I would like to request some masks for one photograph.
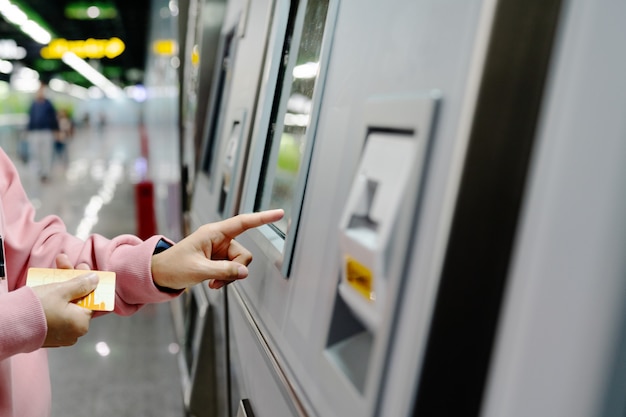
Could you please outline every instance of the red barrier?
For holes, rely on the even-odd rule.
[[[137,236],[144,240],[156,234],[156,218],[154,204],[154,187],[152,181],[145,180],[135,184],[136,221],[137,225]]]
[[[141,155],[147,160],[149,160],[149,144],[147,132],[145,125],[141,124],[140,124],[139,128],[140,142],[140,147]]]

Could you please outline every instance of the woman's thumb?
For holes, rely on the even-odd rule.
[[[71,279],[63,283],[64,287],[64,293],[68,301],[71,301],[79,299],[87,295],[96,289],[99,279],[97,274],[92,272],[93,273],[87,273]]]

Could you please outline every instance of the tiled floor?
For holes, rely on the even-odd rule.
[[[110,315],[93,320],[88,334],[72,347],[49,350],[53,398],[52,417],[108,416],[149,417],[180,417],[185,415],[184,411],[174,332],[169,303],[147,306],[131,317]],[[139,133],[136,127],[111,127],[101,135],[89,130],[78,131],[69,148],[70,161],[66,168],[57,162],[50,182],[41,184],[30,168],[15,158],[22,180],[33,203],[38,209],[38,217],[53,213],[62,217],[71,233],[80,235],[97,233],[110,237],[124,233],[136,233],[133,178],[141,164],[139,159]]]

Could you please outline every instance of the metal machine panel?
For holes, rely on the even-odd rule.
[[[189,215],[191,209],[190,205],[196,171],[202,148],[202,140],[205,124],[205,119],[209,98],[213,93],[212,82],[218,56],[219,39],[226,6],[226,0],[206,0],[202,1],[189,0],[179,3],[180,12],[179,21],[187,24],[179,24],[179,38],[180,58],[172,57],[179,60],[179,68],[180,92],[179,96],[180,130],[180,148],[182,209],[184,220],[181,234],[185,235],[190,232]]]
[[[623,416],[626,408],[623,392],[626,379],[624,364],[626,272],[623,255],[626,249],[626,236],[624,232],[626,147],[623,111],[626,105],[626,56],[620,44],[626,33],[621,17],[626,13],[625,3],[602,0],[591,2],[573,0],[567,3],[559,34],[538,138],[539,144],[534,163],[502,320],[499,327],[499,339],[482,416]]]
[[[261,416],[306,416],[306,412],[293,390],[291,385],[259,330],[256,323],[236,289],[230,288],[228,292],[228,308],[231,333],[231,366],[234,370],[231,382],[231,411],[229,415],[234,415],[236,409],[238,414],[242,412],[242,408],[248,415]]]
[[[623,416],[626,405],[621,388],[626,381],[623,258],[626,241],[621,229],[626,197],[621,179],[625,177],[623,110],[626,106],[626,61],[619,40],[624,38],[624,6],[608,0],[585,1],[455,0],[328,1],[327,15],[319,18],[320,53],[308,62],[298,61],[308,7],[321,4],[317,0],[262,2],[229,2],[230,34],[239,34],[235,63],[223,101],[211,111],[216,118],[214,163],[197,177],[193,214],[196,225],[233,214],[278,206],[290,210],[286,222],[249,231],[238,239],[255,255],[248,278],[208,297],[229,293],[224,307],[229,317],[230,364],[229,415],[254,413],[257,417],[309,415],[340,416],[439,415],[438,401],[458,401],[462,415],[507,416]],[[308,100],[309,123],[298,143],[285,128],[288,110],[299,107],[291,100],[295,68],[310,63],[318,77]],[[488,290],[466,302],[466,290],[479,280],[484,265],[490,274]],[[467,351],[447,361],[456,351],[450,342],[477,336],[479,344],[463,341],[460,348],[478,346],[477,358]],[[449,391],[457,365],[472,359],[462,382]],[[468,305],[478,324],[464,334],[462,315]],[[498,191],[507,196],[503,222],[484,214],[498,214]],[[547,86],[544,90],[555,26],[559,29]],[[485,249],[480,257],[466,256],[465,249],[493,248],[497,256]],[[480,225],[492,226],[496,240],[481,235]],[[479,204],[483,185],[494,208]],[[517,28],[540,36],[515,39]],[[275,198],[277,189],[289,189],[286,200]],[[278,170],[298,166],[286,180]],[[507,289],[502,319],[499,311],[503,288]],[[493,173],[506,173],[502,188]],[[501,91],[506,95],[502,110],[498,106]],[[512,56],[499,49],[514,45]],[[483,315],[481,300],[491,302]],[[494,337],[496,358],[490,363]],[[491,371],[483,398],[486,371]],[[473,268],[466,277],[463,264]]]
[[[211,84],[211,97],[203,97],[208,100],[204,126],[202,149],[194,179],[190,213],[190,229],[194,230],[203,224],[217,220],[223,215],[227,216],[236,211],[238,202],[236,198],[241,167],[245,165],[245,153],[258,92],[267,36],[273,4],[272,0],[232,0],[225,4],[226,9],[221,11],[224,20],[219,46],[213,46],[218,50],[215,70],[199,73],[201,85]],[[214,346],[205,348],[204,354],[213,356],[214,364],[213,375],[208,375],[217,382],[213,388],[199,387],[203,392],[196,390],[198,397],[214,398],[215,402],[202,411],[220,417],[231,417],[229,376],[230,370],[229,361],[227,315],[224,290],[214,291],[203,288],[210,307],[210,317]],[[222,164],[226,155],[222,148],[230,142],[237,145],[232,154],[231,165]],[[228,193],[220,202],[224,172],[230,176],[232,193]],[[205,14],[214,12],[210,7]],[[201,77],[213,78],[208,80]]]
[[[395,312],[402,297],[401,286],[405,278],[405,265],[411,246],[413,228],[422,192],[421,188],[428,162],[426,157],[434,129],[434,122],[440,97],[437,91],[409,98],[377,100],[367,103],[357,131],[366,132],[364,147],[338,227],[341,277],[335,299],[324,352],[319,361],[320,375],[342,382],[341,389],[336,387],[325,395],[348,399],[343,406],[355,409],[368,416],[374,412],[384,377],[384,368],[391,339]]]
[[[377,415],[380,388],[384,381],[395,315],[402,298],[398,288],[404,280],[425,280],[430,289],[419,298],[428,314],[436,283],[436,266],[442,257],[428,258],[445,240],[464,155],[467,127],[471,123],[477,78],[471,75],[481,72],[480,52],[484,51],[491,9],[482,2],[395,1],[388,2],[331,1],[329,9],[336,14],[327,62],[320,64],[328,67],[320,103],[318,119],[305,187],[301,199],[300,219],[288,275],[283,268],[285,238],[268,227],[246,233],[239,240],[253,252],[255,261],[250,265],[250,278],[234,284],[296,396],[310,415]],[[403,164],[413,164],[406,187],[407,192],[396,214],[398,222],[385,218],[387,230],[393,230],[387,247],[394,281],[373,333],[338,291],[344,261],[339,244],[341,221],[368,138],[391,136],[395,133],[419,139],[422,150],[411,148],[414,158]],[[253,209],[263,177],[257,178],[263,158],[251,157],[248,162],[244,187],[244,212]],[[423,244],[419,256],[430,272],[422,277],[405,277],[403,259],[417,238],[413,234],[418,223]],[[265,116],[267,106],[259,103],[250,151],[268,147],[266,132],[258,122]],[[366,119],[371,102],[387,103],[380,116],[386,123]],[[262,90],[259,101],[268,100],[270,90]],[[262,78],[268,78],[269,61]],[[437,116],[435,110],[440,100],[441,106]],[[406,111],[397,111],[403,102]]]
[[[215,319],[206,294],[201,286],[196,286],[187,290],[171,304],[177,338],[181,348],[178,355],[182,381],[184,406],[188,413],[197,417],[210,416],[216,416],[217,411],[225,406],[224,399],[219,398],[219,392],[217,378],[222,376],[216,368],[220,366],[221,361],[216,360],[215,350],[219,341],[224,342],[224,336],[215,333],[213,323]]]
[[[280,207],[285,209],[285,218],[270,227],[261,229],[265,237],[259,241],[267,247],[266,253],[280,263],[282,273],[286,278],[289,273],[311,154],[314,144],[315,132],[332,36],[333,26],[337,2],[322,1],[279,1],[274,12],[274,24],[268,48],[263,78],[264,84],[260,96],[243,191],[242,211],[249,211]]]
[[[197,172],[192,201],[192,215],[194,227],[204,223],[235,215],[238,210],[242,172],[245,166],[251,126],[254,121],[256,103],[261,85],[261,73],[272,14],[273,2],[269,0],[249,2],[241,0],[228,3],[222,32],[219,65],[215,72],[213,94],[207,113],[201,164]]]

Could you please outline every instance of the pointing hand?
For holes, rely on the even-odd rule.
[[[206,280],[210,280],[209,287],[216,289],[231,281],[244,278],[248,275],[247,265],[252,261],[252,254],[234,239],[239,235],[247,230],[280,220],[284,215],[284,211],[279,209],[255,213],[241,214],[222,221],[205,225],[172,247],[152,257],[152,274],[154,282],[160,286],[175,289],[182,289]]]

